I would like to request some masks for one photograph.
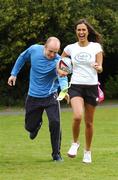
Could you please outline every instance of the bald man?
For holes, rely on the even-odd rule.
[[[37,135],[41,126],[43,121],[42,117],[44,110],[46,111],[49,123],[50,138],[51,142],[52,150],[52,159],[55,161],[62,161],[62,158],[60,152],[61,139],[60,116],[59,101],[57,101],[57,97],[58,87],[62,90],[68,87],[68,82],[67,77],[59,77],[56,71],[56,65],[59,59],[60,59],[60,54],[59,56],[58,52],[60,48],[60,41],[58,38],[54,37],[49,37],[46,42],[45,45],[41,45],[37,44],[31,46],[19,55],[11,72],[11,75],[8,80],[8,84],[11,86],[15,86],[17,76],[20,70],[27,61],[30,61],[31,66],[30,70],[29,87],[25,105],[26,112],[25,113],[25,128],[29,133],[29,137],[33,140]]]

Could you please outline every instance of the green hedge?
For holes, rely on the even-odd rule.
[[[118,99],[118,74],[116,75],[112,76],[114,77],[110,76],[109,77],[106,83],[105,84],[105,93],[106,99]]]

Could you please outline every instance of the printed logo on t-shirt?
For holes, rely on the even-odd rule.
[[[82,64],[86,64],[90,63],[91,56],[92,55],[85,52],[80,52],[82,53],[77,54],[74,59],[75,59],[76,63],[78,62],[80,64],[81,63]]]

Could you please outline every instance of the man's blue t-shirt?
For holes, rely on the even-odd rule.
[[[58,91],[59,85],[61,90],[62,90],[68,87],[68,81],[67,77],[59,77],[57,74],[56,69],[56,65],[59,59],[60,59],[60,55],[58,54],[56,54],[55,58],[51,59],[47,59],[44,54],[44,45],[40,45],[36,44],[31,46],[22,53],[21,53],[17,59],[15,64],[12,70],[11,75],[17,76],[21,68],[22,68],[26,61],[30,61],[31,65],[30,72],[30,77],[29,86],[28,95],[35,97],[39,97],[41,98],[50,96],[53,93]]]

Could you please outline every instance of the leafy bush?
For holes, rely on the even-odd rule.
[[[107,99],[118,99],[118,74],[116,75],[112,76],[114,77],[110,76],[109,77],[106,83],[105,84],[105,95]]]

